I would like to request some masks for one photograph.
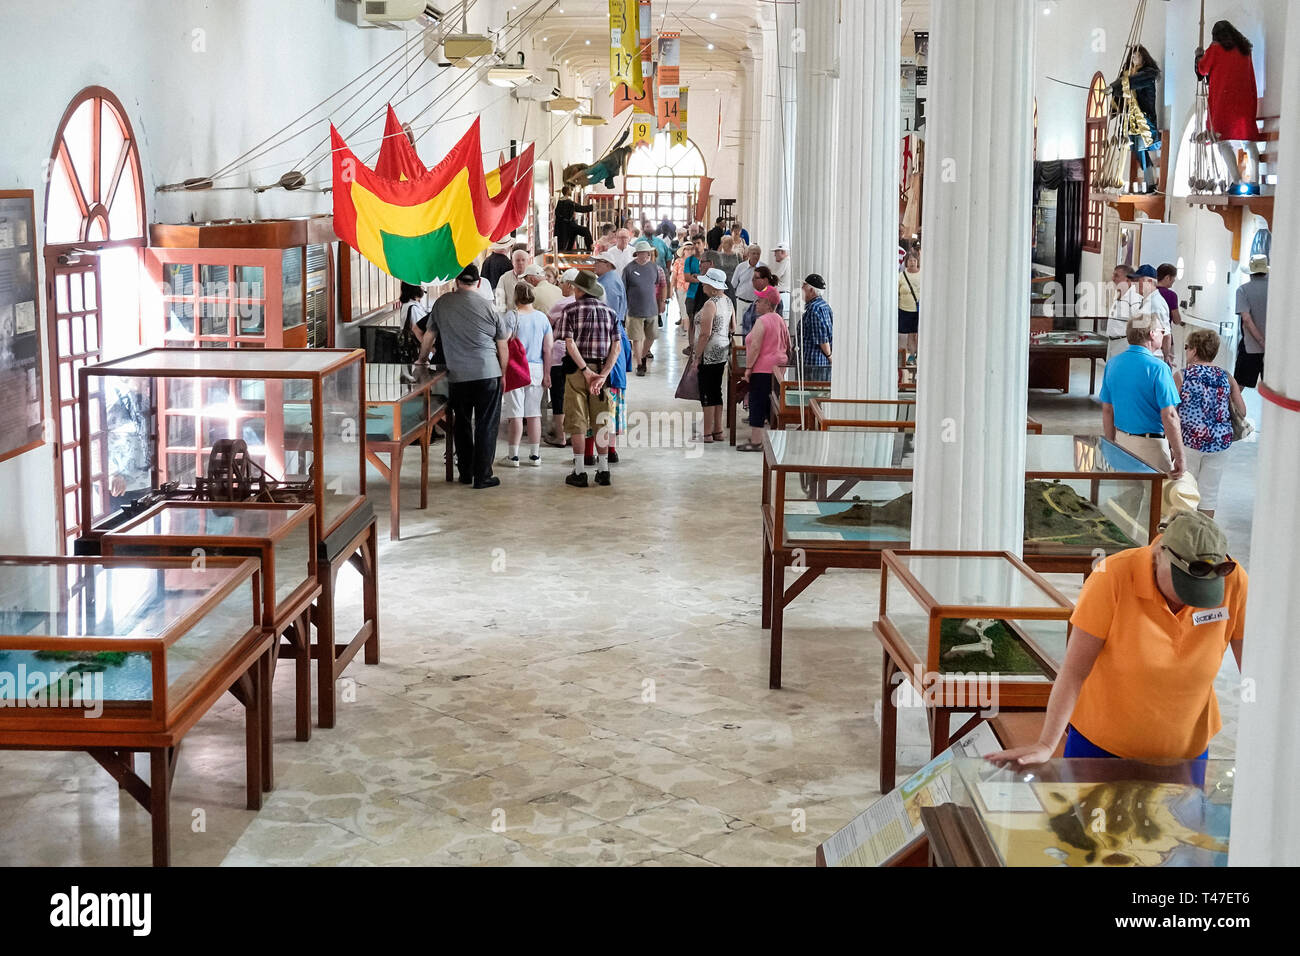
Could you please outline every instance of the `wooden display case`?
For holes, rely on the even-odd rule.
[[[931,735],[931,756],[937,756],[981,721],[1004,711],[1044,709],[1064,656],[1072,604],[1041,576],[1008,551],[885,551],[882,556],[879,615],[872,629],[883,647],[880,784],[883,793],[894,788],[898,684],[906,680],[927,710]],[[962,728],[950,733],[949,719],[955,712],[973,712]]]
[[[932,866],[1011,866],[1094,867],[1137,866],[1220,867],[1228,865],[1235,769],[1233,760],[1178,761],[1161,765],[1126,759],[1089,758],[1056,758],[1023,770],[1001,769],[981,760],[955,759],[951,769],[951,802],[921,809],[921,818],[928,840]],[[1112,813],[1105,827],[1096,827],[1098,807],[1125,808],[1124,813]]]
[[[400,507],[401,471],[405,448],[418,443],[421,457],[420,509],[427,509],[430,447],[434,425],[443,423],[446,434],[445,481],[454,481],[454,444],[449,401],[433,394],[433,387],[446,378],[446,371],[431,371],[417,367],[412,374],[409,366],[392,364],[367,364],[366,369],[366,458],[389,483],[390,540],[400,540]],[[387,464],[379,456],[388,454]]]
[[[169,795],[181,738],[229,690],[246,708],[247,806],[256,811],[270,782],[263,774],[265,742],[269,739],[271,635],[262,626],[256,559],[214,557],[198,568],[190,559],[107,559],[0,556],[0,686],[22,687],[20,705],[0,708],[0,749],[86,751],[152,815],[154,865],[169,863]],[[137,751],[151,755],[149,782],[136,775],[132,756]]]
[[[1088,331],[1043,331],[1031,333],[1029,348],[1029,370],[1028,387],[1032,389],[1053,389],[1069,393],[1071,360],[1077,358],[1088,360],[1090,371],[1089,395],[1095,394],[1097,363],[1106,361],[1108,341],[1104,334]]]
[[[260,561],[262,624],[274,637],[278,656],[296,659],[296,736],[301,742],[310,739],[310,611],[320,592],[317,567],[317,540],[313,506],[257,502],[217,503],[189,501],[163,501],[100,538],[102,554],[107,558],[175,556],[191,559],[191,564],[205,562],[211,556],[256,556]]]
[[[367,663],[378,663],[377,542],[373,508],[365,497],[365,426],[363,354],[360,350],[250,350],[159,348],[81,369],[80,411],[83,429],[100,420],[106,422],[106,442],[82,445],[83,475],[106,475],[100,486],[82,488],[84,536],[77,541],[78,553],[98,553],[100,538],[162,501],[187,500],[222,502],[255,500],[314,505],[318,578],[322,589],[313,613],[317,643],[311,653],[326,664],[319,669],[320,726],[334,726],[334,680],[364,644]],[[334,642],[335,575],[344,564],[351,564],[362,576],[364,613],[363,626],[344,644]],[[92,454],[103,455],[99,469],[89,467]],[[123,477],[121,494],[113,494],[114,477]]]
[[[801,384],[798,378],[798,369],[794,366],[785,366],[772,376],[772,427],[780,429],[800,425],[804,428],[812,428],[811,400],[816,397],[829,397],[831,388],[829,381],[806,380]]]
[[[154,315],[145,314],[142,332],[146,341],[173,346],[248,348],[327,348],[332,346],[337,294],[333,246],[335,239],[331,215],[298,219],[218,222],[195,224],[151,224],[149,247],[143,250],[145,269],[159,293]]]
[[[843,399],[826,396],[815,396],[809,404],[813,420],[813,430],[915,430],[915,399],[886,400],[882,399]],[[1027,417],[1026,429],[1029,434],[1042,434],[1042,424],[1031,417]]]
[[[762,495],[763,547],[762,627],[772,629],[769,686],[780,687],[784,609],[829,568],[879,568],[883,551],[909,547],[911,532],[914,431],[895,427],[886,429],[830,431],[782,430],[765,434]],[[1101,436],[1026,435],[1024,561],[1037,571],[1089,574],[1100,558],[1119,551],[1148,544],[1157,533],[1164,476]],[[786,567],[803,569],[796,582],[787,589],[784,584]]]

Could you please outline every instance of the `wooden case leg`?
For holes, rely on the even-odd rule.
[[[377,665],[380,661],[380,650],[377,581],[377,534],[376,525],[372,523],[367,541],[363,546],[363,606],[365,621],[371,625],[371,633],[365,644],[364,660],[367,665]]]
[[[149,808],[151,816],[153,866],[170,867],[170,831],[169,804],[172,772],[169,748],[154,748],[149,750],[150,768]]]
[[[772,587],[772,576],[773,554],[765,531],[763,544],[762,571],[761,628],[766,629],[770,627],[771,617]]]
[[[949,744],[951,709],[943,707],[936,707],[929,710],[931,738],[931,758],[936,757],[946,749]]]
[[[265,729],[262,702],[265,667],[264,660],[260,657],[248,671],[248,687],[245,701],[246,761],[246,805],[249,810],[260,810],[262,799],[262,752]]]
[[[318,725],[323,728],[333,728],[335,720],[335,655],[334,594],[338,570],[337,565],[330,565],[325,571],[327,578],[317,602],[315,645],[317,665]]]
[[[772,690],[781,688],[784,594],[784,563],[773,555],[771,563],[772,568],[770,589],[772,594],[769,601],[770,611],[770,645],[769,686]]]
[[[261,766],[260,779],[262,792],[270,792],[274,785],[273,748],[273,706],[272,702],[273,682],[273,675],[276,657],[276,649],[273,645],[261,659],[262,673],[259,705],[262,731],[261,742]]]
[[[299,741],[309,741],[311,737],[311,627],[309,606],[290,628],[293,643],[297,650],[295,662],[295,738]]]
[[[400,540],[401,471],[404,447],[398,442],[390,455],[390,540]]]
[[[419,508],[423,510],[428,507],[428,490],[430,447],[432,425],[424,435],[420,441],[421,461],[420,494]]]
[[[895,676],[898,670],[888,652],[882,650],[883,657],[882,668],[882,702],[880,736],[880,790],[882,794],[889,792],[895,787],[896,767],[897,710],[892,698],[895,688]]]

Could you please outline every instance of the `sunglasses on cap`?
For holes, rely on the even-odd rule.
[[[1235,570],[1237,566],[1236,562],[1230,559],[1217,564],[1202,560],[1188,560],[1182,557],[1168,547],[1163,545],[1163,549],[1170,557],[1171,563],[1184,572],[1195,578],[1225,578]]]

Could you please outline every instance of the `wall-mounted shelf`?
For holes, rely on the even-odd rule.
[[[1193,206],[1201,206],[1219,215],[1232,235],[1232,258],[1239,261],[1241,257],[1241,241],[1243,213],[1247,209],[1265,219],[1271,232],[1273,225],[1274,195],[1251,196],[1214,194],[1195,194],[1184,198],[1187,204]]]

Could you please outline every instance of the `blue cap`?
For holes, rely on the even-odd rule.
[[[1148,264],[1143,264],[1137,269],[1129,273],[1129,278],[1146,278],[1157,279],[1157,272],[1155,268]]]

